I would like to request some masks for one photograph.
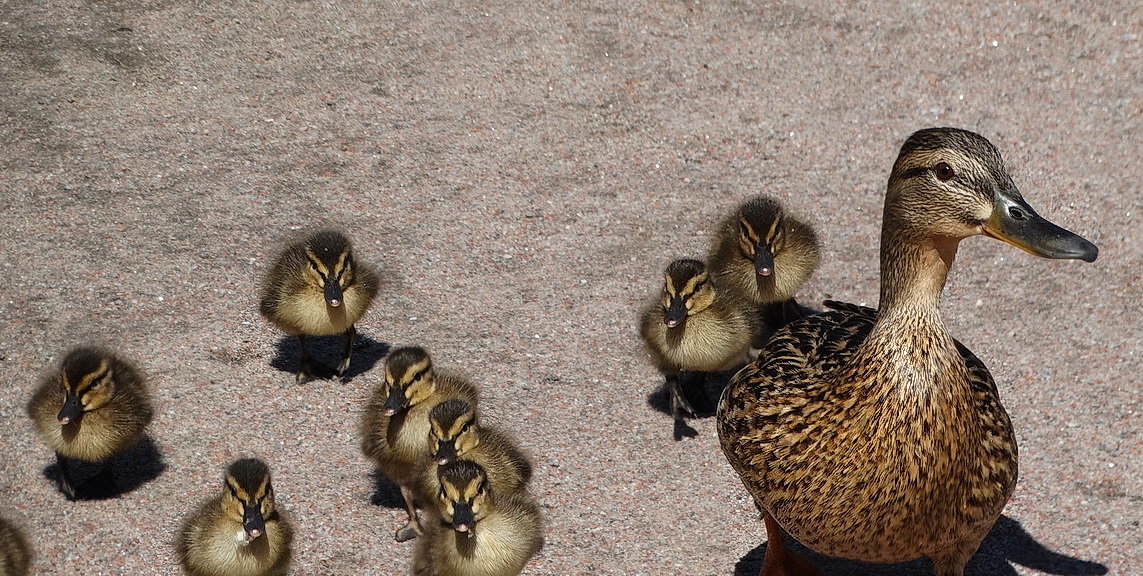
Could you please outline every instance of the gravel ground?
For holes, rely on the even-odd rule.
[[[745,492],[718,449],[712,419],[694,421],[699,436],[674,443],[654,372],[635,333],[635,311],[652,296],[668,259],[704,255],[713,223],[750,193],[771,192],[813,223],[824,243],[823,264],[799,297],[876,304],[878,234],[885,179],[902,140],[919,127],[950,125],[979,131],[999,146],[1025,195],[1042,214],[1100,245],[1097,263],[1046,261],[981,237],[963,243],[942,307],[954,334],[990,366],[1018,433],[1022,458],[1020,483],[1000,522],[969,567],[970,574],[1137,574],[1143,555],[1140,408],[1141,336],[1141,9],[1132,1],[1079,5],[1043,1],[995,6],[908,3],[654,2],[597,3],[70,0],[0,0],[0,238],[5,285],[0,302],[0,449],[0,513],[22,525],[37,549],[36,574],[141,575],[177,573],[171,542],[185,513],[218,491],[225,464],[244,454],[270,462],[280,503],[295,518],[295,575],[405,574],[413,547],[390,539],[404,513],[381,497],[357,441],[358,418],[388,346],[424,344],[440,366],[468,374],[482,386],[484,417],[513,430],[535,458],[534,491],[547,518],[546,546],[525,574],[754,574],[764,549],[764,533]],[[113,346],[145,368],[159,405],[151,436],[119,478],[133,489],[113,499],[68,503],[45,476],[55,459],[35,435],[23,409],[37,379],[72,344],[95,341]],[[385,275],[382,292],[364,320],[351,382],[292,383],[297,348],[257,314],[257,284],[279,244],[296,232],[324,224],[341,225]],[[929,565],[871,566],[818,558],[829,574],[923,575]],[[328,364],[337,353],[334,338],[321,348]]]

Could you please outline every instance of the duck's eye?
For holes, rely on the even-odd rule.
[[[954,172],[952,167],[947,162],[940,162],[933,167],[934,174],[941,181],[950,181],[954,176]]]

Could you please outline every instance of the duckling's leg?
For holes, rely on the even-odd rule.
[[[667,376],[667,383],[669,394],[669,406],[673,421],[673,437],[674,441],[680,441],[685,437],[694,437],[698,435],[697,431],[684,420],[684,413],[693,416],[695,411],[684,391],[678,373]]]
[[[338,368],[338,376],[339,378],[343,377],[349,366],[351,357],[354,340],[356,333],[355,327],[351,324],[344,334],[345,340],[342,361]]]
[[[70,500],[75,500],[76,494],[67,459],[57,452],[56,455],[59,473],[58,480],[58,486],[61,492]]]
[[[424,532],[417,517],[414,494],[411,488],[402,484],[400,488],[406,504],[409,519],[405,526],[398,530],[395,535],[395,540],[399,542],[404,542],[415,538]]]
[[[677,420],[682,419],[684,412],[688,415],[694,415],[695,411],[684,391],[678,373],[666,376],[667,383],[670,396],[670,409],[672,417]]]
[[[770,514],[764,512],[764,519],[767,531],[767,548],[759,576],[823,576],[819,569],[803,557],[790,551],[783,542],[780,527]]]
[[[300,369],[296,376],[296,383],[301,384],[305,383],[315,378],[314,374],[312,357],[309,352],[304,334],[299,334],[298,336],[301,352]]]

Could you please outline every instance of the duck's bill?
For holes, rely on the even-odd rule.
[[[1004,241],[1035,255],[1055,259],[1079,259],[1089,262],[1096,260],[1099,248],[1087,240],[1043,218],[1032,209],[1015,189],[997,194],[992,215],[982,226],[985,235]]]

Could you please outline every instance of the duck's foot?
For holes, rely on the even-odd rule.
[[[395,532],[395,540],[398,542],[405,542],[416,538],[420,534],[420,530],[415,522],[410,522]]]
[[[780,527],[770,514],[765,514],[764,518],[767,529],[767,548],[759,576],[823,576],[821,571],[807,559],[789,550],[783,542]]]
[[[669,377],[668,381],[669,401],[670,413],[675,420],[679,420],[685,416],[694,416],[695,412],[694,408],[687,397],[684,391],[677,373],[674,377]]]

